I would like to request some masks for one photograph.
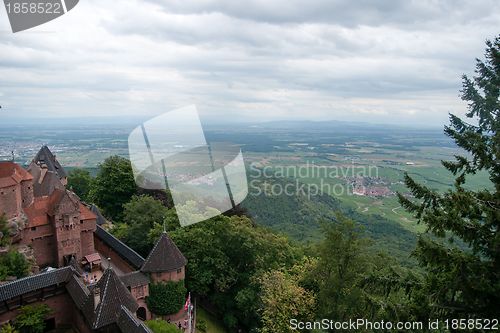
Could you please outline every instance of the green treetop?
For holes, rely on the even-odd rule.
[[[497,317],[499,313],[500,295],[500,123],[499,115],[500,73],[500,35],[493,41],[487,41],[485,61],[477,60],[476,75],[473,79],[463,75],[462,99],[468,103],[467,122],[454,115],[450,115],[450,125],[445,127],[445,133],[468,153],[463,156],[455,156],[455,161],[443,161],[442,165],[456,176],[454,187],[444,193],[439,193],[417,182],[406,174],[405,181],[416,200],[411,200],[399,194],[401,204],[427,226],[428,231],[439,239],[431,238],[425,235],[419,238],[415,254],[420,264],[427,272],[419,301],[422,314],[453,318],[482,317]],[[492,185],[490,189],[471,190],[466,188],[467,177],[481,171],[488,173]],[[449,242],[458,239],[467,245],[468,249],[440,242],[439,238],[444,239],[449,236]]]

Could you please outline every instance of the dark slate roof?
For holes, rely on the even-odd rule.
[[[95,312],[94,312],[96,307],[95,307],[93,291],[92,292],[91,286],[88,286],[89,291],[89,295],[86,300],[84,300],[82,307],[81,305],[81,310],[89,326],[93,326],[92,325],[94,321]]]
[[[106,271],[94,288],[98,288],[100,296],[99,304],[95,306],[95,300],[93,292],[88,289],[78,277],[75,270],[70,266],[68,266],[47,272],[16,280],[6,284],[0,285],[0,302],[15,298],[27,293],[51,286],[63,284],[71,297],[77,308],[81,310],[90,326],[94,329],[98,329],[109,325],[116,324],[123,333],[153,333],[144,324],[133,315],[139,306],[136,301],[116,274],[112,269],[107,269]]]
[[[135,271],[121,276],[120,277],[121,280],[126,287],[135,287],[142,286],[146,285],[150,283],[149,277],[139,271]]]
[[[69,267],[66,267],[39,274],[19,279],[9,283],[0,286],[0,301],[4,301],[39,289],[68,282],[73,274],[73,268]]]
[[[121,256],[125,260],[131,264],[134,268],[138,269],[142,266],[144,262],[144,258],[137,253],[111,234],[101,227],[102,226],[97,225],[96,228],[95,235],[107,245]]]
[[[40,150],[35,157],[33,161],[34,162],[39,165],[46,165],[49,171],[56,172],[61,179],[67,177],[67,173],[47,146],[43,145]]]
[[[136,319],[134,315],[125,307],[122,306],[118,320],[117,325],[121,331],[121,332],[126,333],[152,333],[152,331],[142,322]]]
[[[60,179],[57,173],[50,171],[46,172],[42,180],[42,169],[37,164],[33,162],[28,168],[28,170],[33,177],[33,188],[35,197],[48,196],[56,189],[64,190],[65,188]]]
[[[92,327],[94,329],[98,329],[117,322],[120,314],[121,307],[125,307],[132,312],[135,313],[139,306],[136,301],[115,273],[113,269],[108,268],[94,288],[94,292],[97,287],[100,294],[100,299],[99,303],[95,309]]]
[[[82,309],[86,301],[90,295],[90,291],[83,283],[80,279],[73,275],[70,279],[68,283],[66,284],[66,288],[78,309]]]
[[[163,232],[159,239],[145,261],[141,269],[142,272],[166,272],[173,271],[185,266],[187,262],[187,260],[174,243],[168,236],[166,232]]]
[[[97,217],[96,222],[98,225],[102,225],[106,223],[106,220],[101,213],[98,207],[93,204],[90,207],[91,212],[93,212],[96,216]]]

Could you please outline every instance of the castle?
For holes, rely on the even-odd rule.
[[[48,147],[43,146],[26,170],[14,162],[0,162],[0,215],[4,214],[7,219],[12,242],[20,252],[31,258],[35,265],[34,270],[40,273],[0,285],[0,325],[11,321],[16,317],[19,307],[29,304],[45,303],[53,310],[46,322],[49,328],[70,328],[81,333],[100,332],[146,333],[151,332],[142,321],[154,318],[147,306],[146,299],[149,295],[149,283],[169,281],[184,281],[187,260],[166,233],[162,234],[146,260],[103,228],[106,221],[96,206],[82,203],[76,194],[66,188],[67,174]],[[184,308],[170,317],[173,321],[185,317]],[[94,272],[93,267],[101,268]]]

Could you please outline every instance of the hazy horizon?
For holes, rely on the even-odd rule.
[[[149,116],[130,116],[117,118],[112,116],[96,116],[91,118],[79,116],[61,117],[0,117],[0,127],[21,126],[43,126],[49,128],[52,126],[64,126],[69,128],[82,126],[86,127],[91,126],[104,126],[115,125],[120,127],[125,126],[136,126],[157,115]],[[272,125],[276,124],[285,125],[302,125],[297,128],[309,125],[317,125],[323,127],[330,125],[344,125],[364,127],[376,127],[387,126],[390,128],[401,128],[431,130],[442,130],[445,124],[419,124],[401,124],[376,122],[347,120],[338,120],[334,119],[328,120],[312,120],[308,119],[286,120],[263,120],[259,121],[247,119],[216,119],[200,116],[203,125],[208,127],[227,126],[232,125],[247,126]]]

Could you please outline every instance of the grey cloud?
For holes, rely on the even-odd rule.
[[[408,25],[428,23],[446,18],[464,23],[478,19],[483,17],[485,12],[496,7],[496,1],[434,1],[362,0],[358,1],[340,0],[314,0],[310,1],[292,0],[258,1],[247,1],[243,3],[231,0],[218,1],[214,0],[147,0],[163,7],[166,11],[183,14],[220,13],[233,17],[255,21],[277,23],[304,23],[319,22],[342,25],[350,27],[361,25],[372,25],[376,26],[389,24]]]
[[[474,59],[484,51],[484,38],[492,38],[500,24],[500,12],[485,9],[491,2],[459,2],[454,6],[449,2],[307,2],[292,1],[262,2],[164,1],[116,0],[111,3],[94,0],[81,2],[72,12],[37,31],[13,35],[0,34],[0,102],[18,113],[66,116],[85,114],[91,116],[152,114],[194,103],[207,115],[225,118],[229,116],[256,119],[357,119],[392,122],[445,121],[447,112],[465,109],[458,97],[460,75],[473,69]]]

